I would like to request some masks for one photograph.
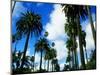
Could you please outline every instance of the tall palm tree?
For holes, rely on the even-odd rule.
[[[34,59],[33,70],[34,72],[35,66],[35,59],[36,49],[34,49]]]
[[[54,63],[52,63],[52,61],[56,58],[57,54],[56,50],[53,48],[51,50],[51,54],[52,58],[51,61],[52,66],[52,70],[53,72],[53,67]]]
[[[90,21],[91,28],[94,41],[95,46],[96,48],[96,30],[95,30],[92,17],[91,8],[90,6],[86,6],[88,12],[88,16]]]
[[[53,70],[53,62],[52,64],[53,59],[55,59],[57,55],[57,53],[55,49],[50,47],[49,47],[46,52],[45,55],[44,59],[47,60],[48,60],[47,72],[48,70],[49,72],[49,63],[51,60],[52,68],[52,72]],[[54,45],[51,46],[54,47]]]
[[[32,65],[32,69],[34,70],[34,58],[36,57],[33,56],[29,58],[31,59],[30,60]]]
[[[26,40],[24,48],[23,58],[22,61],[21,67],[22,69],[23,65],[24,62],[27,49],[30,37],[30,34],[32,37],[33,33],[36,35],[40,35],[41,32],[43,28],[42,29],[41,19],[40,15],[34,13],[29,11],[25,12],[27,13],[22,13],[22,15],[21,15],[19,20],[17,21],[16,25],[17,33],[18,31],[21,35],[22,36],[26,36]]]
[[[54,64],[54,71],[60,71],[60,67],[58,63],[58,59],[55,59]]]
[[[71,70],[71,54],[69,50],[68,51],[68,55],[66,59],[66,63],[69,63],[69,70]]]
[[[18,43],[19,39],[20,41],[22,37],[21,36],[19,32],[18,32],[12,35],[12,43],[15,43],[15,47],[14,49],[16,52],[16,47]]]
[[[55,49],[54,48],[51,48],[52,52],[52,58],[51,62],[52,66],[52,72],[54,69],[53,65],[54,67],[54,61],[56,60],[53,60],[57,57],[57,53]],[[56,43],[52,42],[51,46],[54,47],[56,45],[54,44]]]
[[[49,65],[49,60],[48,59],[49,57],[48,51],[50,50],[48,49],[48,51],[46,51],[46,53],[45,53],[45,57],[44,57],[45,63],[47,61],[48,63],[47,65]],[[47,66],[47,71],[48,71],[49,66]],[[47,60],[48,60],[48,61]]]
[[[45,56],[47,57],[48,63],[47,67],[47,71],[49,71],[49,65],[51,58],[51,54],[50,56],[51,52],[49,52],[51,51],[47,52]]]
[[[77,49],[76,51],[77,47],[76,37],[77,35],[77,26],[75,21],[71,18],[70,17],[70,21],[69,19],[65,25],[65,33],[66,31],[68,36],[70,36],[68,37],[72,39],[72,48],[73,52],[71,53],[74,53],[74,58],[73,56],[74,60],[73,58],[74,61],[73,61],[75,65],[74,68],[77,69],[78,67],[77,61],[78,63],[77,56]]]
[[[82,39],[82,43],[84,48],[85,48],[85,54],[87,63],[88,61],[88,57],[86,47],[86,39],[85,41],[86,36],[86,32],[84,31],[81,32]]]
[[[82,20],[85,20],[87,15],[87,11],[86,11],[84,6],[82,5],[83,6],[71,5],[62,5],[63,7],[63,9],[65,13],[65,15],[68,19],[69,21],[71,17],[72,18],[74,19],[72,20],[76,20],[78,32],[79,42],[80,54],[81,58],[80,56],[81,59],[82,69],[85,69],[86,68],[85,65],[84,53],[81,41],[81,35],[80,31],[81,33],[80,24],[80,18],[82,18]]]
[[[52,73],[54,70],[55,59],[52,59],[51,63],[52,65]]]
[[[81,57],[82,69],[86,69],[85,62],[84,53],[81,40],[82,40],[81,34],[81,30],[79,26],[80,26],[80,22],[79,18],[80,20],[79,16],[81,15],[77,14],[77,25],[78,29],[79,41],[80,53],[80,57],[81,55],[80,59]]]
[[[39,38],[41,39],[39,40],[38,41],[35,45],[35,48],[36,52],[40,52],[41,53],[40,58],[40,73],[42,69],[42,62],[43,52],[45,52],[48,47],[48,43],[47,39],[43,38]]]
[[[49,71],[49,66],[51,58],[52,60],[52,55],[50,54],[52,54],[50,49],[49,47],[47,51],[46,51],[44,59],[48,61],[47,66],[47,71]]]
[[[12,43],[15,43],[15,47],[14,49],[16,52],[16,47],[18,40],[17,42],[16,38],[14,33],[12,36]]]
[[[69,38],[66,43],[66,48],[67,46],[68,50],[70,57],[69,55],[70,59],[71,60],[68,59],[65,60],[69,60],[70,62],[69,61],[70,66],[70,69],[73,68],[74,68],[74,55],[73,51],[74,53],[72,46],[73,48],[73,42],[71,38]],[[71,62],[72,60],[72,68],[71,66]],[[67,61],[66,62],[67,64]]]
[[[58,64],[58,60],[59,59],[55,58],[50,62],[54,65],[52,65],[53,70],[51,71],[57,71],[55,70],[56,64]]]

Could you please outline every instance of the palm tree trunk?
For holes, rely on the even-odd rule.
[[[85,46],[85,53],[87,62],[88,64],[88,58],[86,48]]]
[[[75,67],[74,65],[75,69],[77,69],[77,61],[76,54],[76,50],[74,50],[74,61]]]
[[[78,13],[76,18],[77,22],[77,27],[78,31],[79,43],[80,53],[81,63],[82,65],[82,69],[86,69],[84,56],[84,53],[81,40],[81,35],[80,22],[80,17]]]
[[[12,13],[13,13],[16,3],[16,1],[14,1],[14,5],[12,7]]]
[[[53,72],[54,70],[54,63],[53,65]]]
[[[71,71],[71,60],[70,58],[69,64],[69,68]],[[71,49],[69,52],[70,56],[71,59],[71,51],[70,53]]]
[[[15,49],[14,49],[16,52],[17,41],[15,44]]]
[[[42,72],[42,54],[43,50],[41,50],[41,54],[40,63],[40,72]]]
[[[52,64],[52,73],[53,71],[53,62]]]
[[[34,51],[34,59],[33,70],[34,72],[35,66],[35,57],[36,51]]]
[[[49,71],[49,59],[48,62],[47,71]]]
[[[96,33],[93,22],[92,15],[90,9],[89,5],[88,7],[87,5],[88,14],[91,25],[92,34],[93,36],[95,46],[96,48]]]
[[[28,46],[29,39],[30,35],[30,31],[27,36],[25,45],[23,55],[21,66],[22,69],[23,67],[25,58]]]
[[[74,70],[74,51],[72,51],[72,70]]]
[[[77,52],[76,54],[75,42],[75,35],[73,33],[73,45],[74,57],[74,66],[75,64],[74,69],[77,69],[77,54],[76,56]]]

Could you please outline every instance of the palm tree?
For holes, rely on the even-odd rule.
[[[53,59],[52,59],[51,63],[53,64],[52,67],[52,71],[57,71],[55,70],[56,64],[58,64],[58,60],[59,59],[55,58]]]
[[[30,60],[32,65],[32,69],[34,70],[34,58],[36,57],[33,56],[29,58],[31,59]]]
[[[71,18],[76,21],[77,25],[78,33],[79,41],[80,55],[81,56],[80,59],[81,57],[82,69],[84,69],[86,68],[85,65],[84,53],[81,40],[81,35],[80,31],[81,33],[80,24],[80,18],[82,18],[82,20],[85,20],[87,15],[87,11],[86,11],[84,6],[70,5],[62,5],[63,7],[63,9],[65,13],[65,15],[68,19],[69,21],[70,19]]]
[[[66,59],[66,63],[69,63],[69,70],[71,70],[71,55],[69,49],[68,51],[68,55]]]
[[[45,55],[44,59],[47,60],[48,60],[47,67],[47,71],[49,71],[49,67],[50,61],[52,58],[52,51],[50,49],[50,47],[49,47],[45,54]]]
[[[53,67],[54,63],[52,61],[56,58],[57,54],[56,50],[53,48],[51,50],[51,55],[52,57],[51,62],[52,66],[52,70],[53,72]]]
[[[78,68],[78,64],[76,63],[78,63],[77,56],[77,50],[76,52],[77,44],[76,39],[77,33],[77,29],[76,22],[73,22],[75,21],[70,18],[70,21],[69,19],[68,23],[65,24],[65,33],[66,31],[68,36],[70,36],[68,37],[72,39],[72,48],[73,52],[71,52],[75,54],[74,55],[73,60],[75,61],[73,61],[75,65],[75,67],[73,68],[77,69]],[[73,64],[73,66],[74,66],[74,65]]]
[[[23,64],[25,68],[29,69],[33,66],[32,65],[30,61],[32,61],[32,58],[30,56],[25,56],[24,64]]]
[[[63,72],[64,71],[69,71],[69,65],[64,64]]]
[[[38,41],[35,45],[35,48],[36,52],[40,52],[41,53],[40,58],[40,73],[42,69],[42,60],[43,52],[45,52],[46,51],[48,47],[48,43],[47,39],[43,38],[39,38],[41,39],[39,40]]]
[[[13,65],[15,70],[18,69],[20,67],[20,62],[21,62],[22,52],[19,51],[19,52],[14,51],[14,52],[12,53],[13,58],[12,58],[12,64],[14,64],[15,63],[15,66]],[[16,68],[15,68],[16,67]]]
[[[35,66],[35,59],[36,49],[34,49],[34,59],[33,70],[34,72]]]
[[[40,15],[34,13],[29,11],[25,12],[27,13],[22,13],[22,14],[19,20],[17,21],[16,25],[17,33],[18,31],[21,35],[22,36],[26,36],[26,40],[24,48],[23,58],[22,61],[21,67],[22,69],[23,65],[24,62],[27,49],[30,37],[30,34],[32,37],[33,33],[36,35],[40,35],[40,34],[42,30],[41,18]]]
[[[17,67],[13,64],[17,62],[17,57],[16,53],[18,52],[15,51],[13,52],[12,53],[12,69],[15,70],[16,68]]]
[[[55,45],[54,41],[53,43],[52,41],[52,47],[56,46]]]
[[[48,70],[49,72],[49,63],[51,59],[52,69],[53,72],[53,65],[52,61],[56,58],[57,54],[56,50],[54,48],[49,47],[46,51],[44,59],[47,60],[48,60],[47,72]],[[53,46],[51,47],[54,47],[55,43],[54,45],[54,41],[51,45]]]
[[[49,57],[49,53],[48,55],[49,48],[48,51],[46,51],[44,59],[46,63],[47,59],[48,61],[48,64],[47,65],[49,65],[49,60],[48,59]],[[49,68],[49,67],[50,66],[47,66],[47,72]]]
[[[71,60],[67,59],[66,58],[67,61],[65,62],[70,61],[72,61],[72,67],[71,66],[71,62],[69,62],[70,66],[70,69],[73,68],[74,68],[74,51],[72,50],[73,44],[73,42],[71,38],[69,38],[66,43],[66,48],[67,46],[68,50],[70,57],[69,55],[70,59]]]
[[[88,63],[88,59],[86,47],[86,39],[85,41],[86,36],[86,32],[84,31],[81,32],[82,39],[82,43],[85,49],[85,52],[86,60]]]
[[[81,30],[79,26],[80,26],[80,15],[78,13],[76,17],[77,21],[77,25],[79,38],[79,43],[80,51],[81,61],[82,65],[82,69],[86,69],[85,62],[84,53],[81,40],[82,40],[81,34]],[[80,13],[80,12],[79,11],[79,13]]]
[[[52,66],[52,72],[54,68],[53,65],[54,67],[54,61],[56,60],[53,60],[57,57],[57,53],[55,49],[54,48],[51,48],[52,54],[52,58],[51,62]],[[52,42],[51,46],[54,47],[56,45],[54,44],[56,43]]]
[[[54,64],[54,71],[60,71],[60,67],[58,63],[58,59],[55,59]]]
[[[21,40],[21,36],[19,32],[18,32],[12,35],[12,43],[15,43],[15,47],[14,49],[16,52],[16,47],[18,43],[19,40]]]
[[[46,31],[44,35],[44,37],[46,37],[50,34]]]
[[[46,55],[48,62],[47,71],[49,71],[49,63],[52,58],[50,54],[52,53],[49,51],[46,53]]]
[[[52,65],[52,73],[54,70],[55,59],[52,59],[51,63]]]
[[[91,24],[90,23],[91,27],[92,33],[94,41],[95,46],[96,48],[96,30],[95,30],[92,17],[91,8],[90,6],[86,6],[88,12],[88,16]]]

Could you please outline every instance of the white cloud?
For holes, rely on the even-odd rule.
[[[60,70],[63,70],[64,68],[64,64],[66,63],[62,63],[61,65],[60,63]]]
[[[87,25],[86,26],[86,30],[85,28],[86,34],[86,45],[87,43],[86,48],[88,50],[93,50],[95,48],[94,43],[94,42],[91,29],[90,24],[89,24]],[[94,24],[95,24],[95,23],[94,22]]]
[[[30,53],[27,49],[26,56],[30,55]]]
[[[40,56],[37,52],[35,55],[35,62],[38,63],[40,62]]]
[[[65,57],[67,52],[66,51],[65,44],[65,40],[64,39],[66,35],[65,34],[64,29],[64,25],[66,21],[66,19],[65,15],[62,11],[62,9],[61,5],[56,4],[55,6],[54,4],[54,9],[50,15],[50,21],[48,24],[47,22],[46,29],[47,30],[49,34],[47,38],[50,40],[55,42],[55,48],[57,51],[57,57],[60,61],[63,57]]]
[[[35,56],[35,64],[37,64],[37,67],[36,65],[35,70],[38,70],[40,65],[39,62],[40,64],[40,57],[39,53],[36,53]],[[34,56],[34,55],[33,54],[33,56]]]
[[[53,40],[54,40],[62,36],[63,37],[65,37],[64,27],[65,21],[66,23],[66,18],[64,12],[62,12],[62,8],[61,5],[56,4],[55,6],[54,4],[54,9],[50,15],[50,21],[48,24],[47,22],[46,29],[49,33],[48,38],[48,39]]]
[[[54,47],[57,51],[57,59],[59,60],[63,60],[61,59],[66,58],[67,54],[67,50],[65,45],[65,41],[63,40],[58,40],[54,41],[55,43],[55,47]]]

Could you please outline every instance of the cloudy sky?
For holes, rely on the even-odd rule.
[[[64,25],[66,21],[65,22],[66,18],[64,12],[63,13],[62,8],[60,4],[55,4],[43,3],[39,3],[23,2],[17,2],[15,6],[14,10],[12,14],[12,34],[16,33],[16,26],[15,28],[16,23],[20,17],[20,16],[22,12],[26,12],[28,10],[34,11],[34,13],[40,14],[42,18],[42,23],[44,30],[44,31],[48,31],[49,34],[47,38],[50,42],[51,41],[55,42],[55,46],[54,47],[57,51],[57,58],[59,62],[61,69],[62,69],[65,63],[67,55],[67,51],[68,51],[66,47],[65,42],[67,41],[66,37],[67,39],[67,35],[65,33],[64,29]],[[82,27],[83,29],[86,33],[86,48],[88,53],[88,57],[90,57],[91,50],[95,49],[94,48],[94,42],[92,36],[90,24],[88,19],[87,19],[83,22],[81,22]],[[27,55],[31,55],[31,57],[34,53],[34,45],[38,38],[37,39],[34,35],[33,38],[30,39],[28,48]],[[23,51],[24,46],[25,42],[25,39],[27,38],[24,38],[18,42],[17,48],[18,52],[19,50]],[[94,21],[94,25],[95,25],[95,21],[96,19],[95,15],[96,11],[95,12],[95,7],[92,6],[91,9],[92,7],[91,13],[92,11],[92,16]],[[36,54],[36,58],[35,62],[38,63],[39,63],[40,58],[40,54],[38,53]],[[79,48],[77,48],[78,54],[79,56]],[[14,49],[14,44],[12,44],[12,48]],[[79,59],[80,61],[80,57],[78,57]]]

